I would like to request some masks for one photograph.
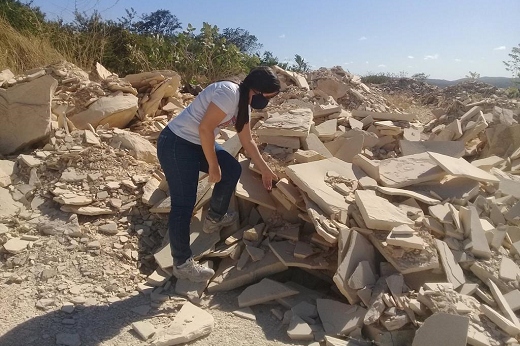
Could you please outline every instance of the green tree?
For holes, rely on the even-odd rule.
[[[422,73],[417,73],[411,76],[412,79],[419,81],[424,81],[430,77],[431,76],[425,73],[421,72]]]
[[[42,24],[45,20],[45,16],[39,7],[33,6],[33,2],[31,1],[24,3],[18,0],[0,0],[0,17],[6,19],[13,28],[23,33],[25,32],[29,32],[33,34],[41,34]]]
[[[478,80],[480,77],[480,73],[469,71],[468,75],[464,76],[467,78],[473,80]]]
[[[295,57],[295,64],[289,67],[289,70],[296,72],[303,73],[309,72],[310,71],[310,67],[308,63],[303,57],[298,54],[296,54]]]
[[[139,18],[142,19],[132,24],[131,27],[133,31],[139,34],[150,35],[156,35],[169,36],[174,35],[176,31],[182,27],[182,26],[177,17],[168,10],[161,9],[148,14],[144,14]]]
[[[240,28],[225,28],[222,33],[222,37],[225,38],[227,43],[233,44],[243,53],[247,53],[252,54],[256,52],[263,47],[258,41],[258,39],[255,35],[251,35],[247,30]]]
[[[519,43],[518,47],[513,47],[511,52],[508,56],[512,59],[508,61],[503,61],[506,67],[506,70],[511,72],[513,76],[513,77],[519,79],[514,83],[520,84],[520,45]]]

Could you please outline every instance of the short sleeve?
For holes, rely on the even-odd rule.
[[[236,113],[237,103],[237,91],[227,86],[224,85],[217,87],[211,99],[211,101],[221,109],[224,113],[229,114],[227,115]]]

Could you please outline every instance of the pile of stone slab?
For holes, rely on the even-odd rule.
[[[107,237],[119,237],[111,248],[122,260],[140,263],[141,268],[153,268],[153,273],[136,286],[156,304],[170,300],[169,290],[189,299],[167,328],[156,330],[143,323],[132,326],[143,339],[153,338],[155,345],[170,345],[188,342],[211,332],[214,322],[210,314],[195,305],[204,303],[204,295],[240,288],[235,315],[255,320],[254,305],[269,304],[274,317],[287,326],[287,334],[291,339],[325,342],[329,345],[457,345],[516,345],[520,324],[514,312],[520,309],[520,180],[517,176],[520,150],[515,124],[505,125],[511,118],[516,121],[516,110],[493,109],[491,116],[479,105],[468,106],[458,118],[441,114],[430,124],[421,125],[414,115],[400,112],[379,93],[365,86],[358,78],[338,68],[317,70],[306,77],[276,68],[285,89],[264,112],[253,113],[251,126],[264,158],[279,177],[271,192],[264,189],[258,168],[245,155],[235,130],[223,128],[217,141],[240,162],[243,171],[229,208],[239,213],[237,222],[218,233],[206,234],[202,229],[213,187],[201,172],[191,227],[190,243],[195,258],[217,272],[208,282],[196,283],[185,280],[171,280],[173,264],[166,223],[170,205],[167,182],[158,168],[152,134],[182,107],[171,101],[174,76],[157,72],[124,78],[139,97],[137,129],[156,128],[144,136],[106,124],[88,122],[83,130],[74,123],[75,116],[52,117],[51,106],[60,103],[52,96],[58,83],[46,74],[32,80],[14,83],[12,76],[2,83],[14,84],[5,93],[32,83],[42,83],[41,110],[49,126],[45,147],[0,161],[0,243],[8,264],[13,265],[44,236],[60,235],[73,247],[98,255]],[[328,290],[317,290],[283,276],[301,270],[327,284]],[[26,233],[19,219],[37,227]],[[170,103],[179,106],[173,112],[163,109]],[[140,248],[129,240],[133,237],[139,238]],[[98,66],[98,75],[108,75]],[[72,94],[79,99],[79,90]]]
[[[381,345],[493,345],[515,342],[519,330],[513,310],[520,307],[514,300],[520,286],[516,234],[520,218],[519,197],[520,180],[507,169],[519,156],[516,143],[510,158],[489,157],[470,162],[461,157],[473,152],[465,147],[487,128],[480,125],[481,108],[472,108],[456,121],[459,136],[436,137],[445,130],[422,133],[413,115],[408,114],[345,109],[340,105],[331,103],[328,110],[321,106],[281,109],[285,103],[298,104],[290,98],[266,112],[254,126],[256,138],[266,159],[278,157],[275,168],[282,177],[270,193],[264,189],[258,169],[240,152],[240,143],[232,130],[222,131],[220,141],[241,163],[243,170],[231,208],[241,216],[238,222],[216,234],[204,234],[202,227],[212,187],[202,174],[192,225],[191,243],[196,258],[215,269],[216,275],[208,283],[194,284],[179,279],[177,293],[187,296],[194,303],[199,303],[205,289],[210,293],[233,289],[252,284],[238,298],[237,316],[254,319],[254,313],[248,308],[260,304],[276,302],[280,305],[272,310],[275,317],[288,324],[288,335],[295,340],[326,341],[330,344],[375,342]],[[280,282],[265,278],[292,268],[300,268],[332,283],[337,295],[315,291],[291,281]],[[159,267],[147,285],[154,286],[171,278],[172,257],[168,239],[164,240],[163,247],[154,255]],[[153,212],[168,213],[170,201],[168,196],[151,208]],[[381,160],[374,160],[374,152],[381,154],[384,144],[392,154]],[[154,182],[158,191],[164,183],[158,180]],[[288,82],[297,77],[283,74]],[[300,92],[314,92],[302,86]],[[446,328],[453,328],[454,333],[445,333]]]

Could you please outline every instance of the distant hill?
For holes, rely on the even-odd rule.
[[[490,84],[499,88],[508,88],[515,85],[513,78],[501,77],[480,77],[478,81]],[[442,79],[427,79],[426,82],[432,85],[439,86],[437,87],[443,88],[470,80],[467,78],[463,78],[458,80],[450,81]]]

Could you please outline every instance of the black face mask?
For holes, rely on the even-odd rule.
[[[258,110],[263,109],[268,105],[269,101],[265,96],[260,93],[261,94],[254,94],[252,97],[251,103],[251,107]]]

